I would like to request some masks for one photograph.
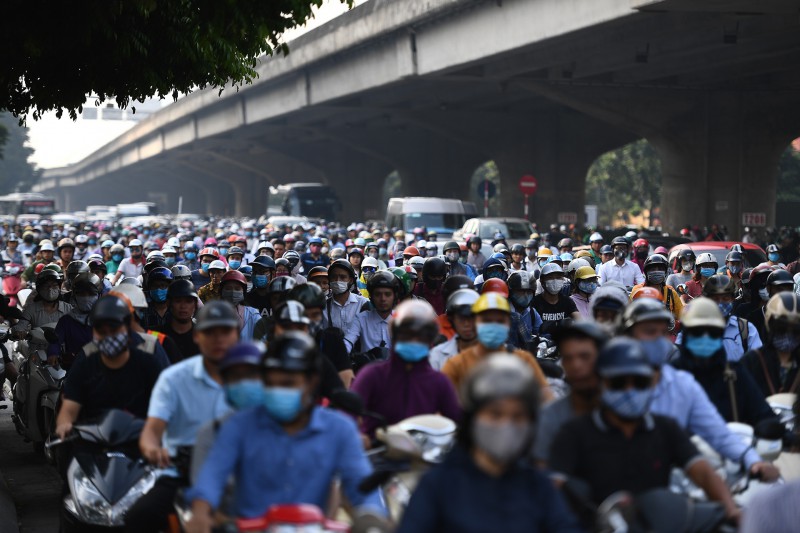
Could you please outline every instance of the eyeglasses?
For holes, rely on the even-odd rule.
[[[627,375],[620,376],[616,376],[608,379],[609,388],[613,390],[624,390],[631,386],[638,390],[644,390],[650,388],[652,384],[652,378],[649,376]]]

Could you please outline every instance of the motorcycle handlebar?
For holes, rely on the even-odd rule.
[[[45,443],[44,448],[49,449],[78,439],[79,437],[77,433],[73,433],[62,439],[58,439],[51,441]]]

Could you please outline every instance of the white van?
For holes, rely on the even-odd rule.
[[[462,227],[467,217],[463,201],[456,199],[428,197],[407,197],[405,198],[391,198],[387,206],[386,225],[390,228],[400,228],[410,233],[417,227],[424,228],[428,231],[435,231],[439,237],[449,238],[458,229]]]

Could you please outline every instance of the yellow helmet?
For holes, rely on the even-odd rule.
[[[595,270],[590,266],[581,266],[576,270],[575,275],[575,280],[581,280],[586,279],[597,278],[597,274]]]
[[[511,314],[510,313],[510,307],[507,299],[499,293],[491,292],[482,294],[472,306],[472,313],[477,314],[491,310],[496,310]]]
[[[546,247],[540,247],[537,253],[537,257],[552,256],[553,254],[552,250],[550,248]]]
[[[582,258],[586,257],[590,257],[593,255],[587,250],[579,250],[573,255],[574,259]]]

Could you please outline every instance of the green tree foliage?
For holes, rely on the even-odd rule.
[[[484,198],[483,193],[478,194],[478,185],[486,180],[494,184],[496,189],[495,196],[489,199],[489,216],[497,216],[500,212],[500,193],[501,181],[498,167],[494,161],[489,161],[477,167],[470,180],[470,184],[469,188],[471,196],[471,201],[475,202],[478,209],[478,213],[483,217],[484,209]]]
[[[0,22],[0,47],[3,51],[3,67],[0,71],[0,107],[24,118],[30,112],[34,118],[54,109],[60,117],[65,110],[74,120],[81,110],[87,95],[96,95],[99,101],[113,97],[122,108],[132,101],[187,93],[198,88],[236,86],[251,82],[256,76],[257,59],[262,53],[288,52],[288,47],[280,40],[283,32],[307,21],[312,15],[312,7],[321,5],[322,0],[87,0],[76,2],[56,2],[41,0],[9,0],[3,4],[3,16]],[[341,0],[351,6],[352,0]]]
[[[28,138],[28,132],[27,128],[19,126],[16,119],[9,113],[0,113],[0,194],[29,191],[39,178],[42,171],[36,169],[29,159],[35,150],[26,145]]]
[[[630,216],[639,216],[643,210],[648,210],[652,213],[653,208],[660,206],[662,176],[660,160],[655,150],[647,141],[642,139],[600,156],[590,168],[587,177],[586,203],[598,205],[598,221],[601,226],[610,225],[618,218],[626,219]]]

